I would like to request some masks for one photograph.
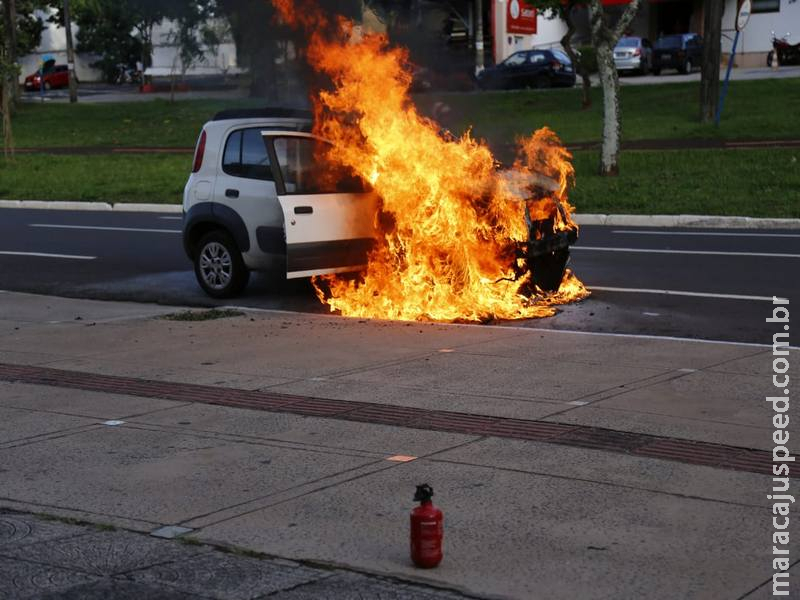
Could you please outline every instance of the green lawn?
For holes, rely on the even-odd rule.
[[[748,149],[741,150],[644,151],[628,152],[622,155],[620,177],[603,179],[596,174],[597,156],[595,152],[579,152],[575,154],[576,186],[569,195],[579,213],[694,214],[742,215],[758,217],[800,217],[800,149]],[[187,155],[37,155],[18,155],[14,163],[0,162],[0,198],[130,202],[178,203],[188,174],[191,157]]]
[[[594,152],[575,153],[576,187],[570,194],[571,203],[575,205],[577,212],[593,213],[644,214],[687,214],[736,215],[758,217],[800,218],[800,148],[788,149],[706,150],[674,151],[631,151],[622,154],[619,177],[610,178],[597,175],[598,154]]]
[[[644,86],[624,86],[621,90],[621,107],[623,138],[628,140],[673,138],[800,138],[800,78],[731,82],[720,128],[699,123],[699,83],[664,84]],[[542,91],[498,92],[467,94],[420,95],[417,100],[422,109],[430,113],[435,102],[443,102],[449,106],[449,114],[441,120],[443,125],[458,135],[472,126],[474,137],[484,138],[494,144],[507,143],[544,125],[551,127],[567,143],[597,141],[601,138],[602,116],[602,96],[600,88],[592,88],[592,108],[585,111],[580,109],[580,91],[576,89],[558,89]]]
[[[0,161],[0,199],[73,200],[117,202],[168,203],[181,203],[182,193],[191,165],[191,155],[66,155],[20,154],[11,162]]]
[[[731,82],[721,128],[702,126],[697,119],[699,83],[687,83],[644,86],[624,86],[621,91],[623,139],[696,138],[779,138],[800,137],[800,78]],[[259,100],[184,100],[171,103],[164,99],[145,102],[82,104],[23,104],[14,118],[14,135],[18,147],[65,146],[134,146],[193,147],[203,123],[220,109],[260,105]],[[592,109],[580,110],[580,89],[458,94],[422,94],[414,98],[423,112],[431,115],[435,102],[445,102],[451,110],[441,123],[458,134],[472,126],[475,135],[496,143],[507,143],[544,125],[550,126],[566,143],[600,140],[602,103],[600,89],[594,88]]]
[[[227,108],[236,108],[262,104],[257,100],[184,100],[171,103],[165,100],[158,99],[150,101],[119,103],[38,104],[26,103],[21,105],[13,120],[13,132],[17,147],[84,146],[123,146],[194,147],[201,126],[220,110]]]

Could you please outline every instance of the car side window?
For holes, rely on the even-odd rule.
[[[271,181],[274,179],[265,143],[261,133],[261,128],[249,128],[235,131],[229,135],[223,154],[223,171],[230,175],[246,178]]]
[[[506,66],[518,66],[523,64],[526,60],[526,55],[523,53],[516,53],[507,58],[503,63]]]
[[[535,64],[543,63],[547,61],[545,54],[540,52],[534,52],[529,54],[529,59],[530,63]]]
[[[347,167],[327,161],[325,157],[330,147],[327,143],[311,138],[288,136],[274,138],[274,149],[287,194],[321,194],[344,193],[362,193],[366,191],[364,183]]]

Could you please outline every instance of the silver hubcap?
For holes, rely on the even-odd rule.
[[[211,242],[203,247],[199,258],[200,270],[202,278],[205,284],[211,288],[216,290],[220,290],[226,287],[229,283],[232,276],[233,266],[231,256],[227,249],[222,244],[215,242]]]

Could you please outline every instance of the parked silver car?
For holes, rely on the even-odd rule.
[[[621,72],[631,72],[639,74],[645,74],[649,72],[652,66],[652,45],[646,38],[634,37],[621,37],[614,49],[614,60],[617,70]]]

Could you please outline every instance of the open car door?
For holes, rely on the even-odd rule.
[[[374,193],[368,191],[363,181],[341,166],[333,165],[324,159],[330,150],[330,144],[304,133],[273,134],[264,132],[269,151],[273,154],[279,202],[284,216],[287,260],[287,278],[296,278],[340,272],[361,270],[366,266],[368,253],[374,242],[376,232],[377,198]]]

